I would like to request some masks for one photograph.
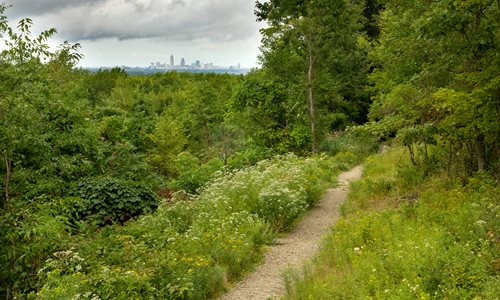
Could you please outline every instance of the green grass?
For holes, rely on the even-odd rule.
[[[349,199],[343,209],[343,216],[325,239],[320,254],[303,270],[290,270],[285,274],[288,290],[287,299],[497,299],[500,295],[500,251],[499,236],[500,220],[499,191],[497,182],[483,174],[470,179],[466,186],[459,185],[438,174],[428,177],[407,162],[402,149],[395,149],[383,155],[372,156],[367,160],[364,178],[353,184]]]

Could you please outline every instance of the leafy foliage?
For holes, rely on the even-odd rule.
[[[370,155],[378,150],[378,144],[377,137],[368,132],[362,127],[349,127],[343,132],[337,132],[327,137],[320,146],[321,150],[333,156],[338,155],[346,155],[346,153],[351,153],[356,158],[360,160]],[[351,163],[358,163],[362,161],[354,161]]]
[[[154,193],[148,188],[142,184],[124,180],[108,177],[92,177],[80,179],[70,193],[72,195],[84,199],[84,201],[74,203],[77,208],[76,212],[80,219],[86,219],[95,220],[98,225],[111,224],[115,222],[123,223],[142,214],[154,211],[158,205],[158,199]]]
[[[3,177],[2,200],[7,201],[12,195],[27,194],[28,198],[57,188],[64,189],[64,182],[89,170],[90,156],[95,153],[95,132],[87,126],[85,107],[85,103],[73,100],[82,98],[82,89],[72,82],[73,76],[59,76],[73,66],[81,56],[77,52],[79,45],[63,44],[58,52],[50,53],[45,43],[55,32],[55,30],[44,31],[37,37],[32,37],[30,30],[33,21],[23,18],[19,23],[17,32],[6,24],[2,28],[8,49],[0,53],[0,75],[2,79],[0,85],[0,149],[2,160],[0,171]],[[48,60],[48,64],[42,64],[41,60]]]
[[[232,119],[242,125],[247,134],[257,143],[267,148],[272,148],[277,152],[282,154],[291,151],[299,151],[308,145],[310,139],[307,132],[301,132],[303,127],[301,107],[299,100],[289,100],[286,91],[286,86],[279,82],[272,79],[264,71],[255,71],[247,75],[231,99],[229,114]]]
[[[182,152],[172,161],[178,173],[176,178],[169,180],[168,187],[174,190],[183,190],[188,193],[195,194],[206,184],[210,181],[216,172],[220,171],[224,168],[223,161],[215,158],[205,163],[201,163],[199,159],[193,155],[187,152]]]
[[[369,100],[364,88],[367,83],[368,64],[366,54],[368,43],[362,31],[363,18],[361,12],[363,6],[355,1],[333,0],[316,0],[312,1],[269,1],[256,3],[256,13],[258,20],[267,22],[269,26],[261,30],[263,35],[261,60],[266,76],[280,92],[280,102],[271,107],[288,107],[292,116],[299,114],[300,118],[291,118],[286,128],[295,126],[307,134],[307,138],[299,140],[310,145],[313,153],[317,152],[318,141],[327,133],[364,120]]]
[[[3,207],[0,216],[0,290],[3,294],[18,295],[25,295],[28,291],[36,290],[41,287],[41,281],[38,272],[52,254],[67,246],[71,239],[71,233],[78,229],[81,224],[71,218],[70,204],[74,199],[48,199],[44,197],[40,197],[28,206],[21,201],[12,201],[7,205]]]
[[[410,156],[414,156],[413,147],[422,146],[426,147],[432,139],[449,152],[449,170],[453,161],[457,170],[464,169],[467,176],[478,170],[498,170],[498,144],[499,130],[498,121],[499,93],[498,86],[500,73],[498,57],[499,48],[498,29],[500,25],[498,14],[498,3],[494,1],[438,1],[437,2],[417,1],[401,3],[397,1],[381,1],[385,7],[381,15],[381,27],[380,44],[371,52],[376,68],[371,78],[375,85],[376,97],[370,112],[370,119],[377,122],[372,125],[374,131],[382,135],[398,134],[402,137],[403,142],[408,148]],[[408,139],[410,132],[416,133]]]

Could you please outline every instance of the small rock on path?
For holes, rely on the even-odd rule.
[[[299,223],[295,225],[288,235],[279,239],[277,245],[271,246],[269,250],[265,253],[263,261],[253,272],[249,274],[238,283],[227,293],[221,296],[219,300],[256,300],[277,299],[286,292],[283,280],[281,275],[289,266],[297,268],[305,261],[313,256],[318,250],[322,236],[327,233],[329,228],[335,223],[340,214],[340,205],[347,199],[348,187],[350,182],[360,178],[362,174],[362,167],[358,166],[350,170],[342,173],[338,177],[338,184],[336,188],[332,189],[328,189],[323,197],[302,219]]]

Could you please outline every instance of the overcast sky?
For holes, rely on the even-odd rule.
[[[181,57],[185,58],[187,64],[196,60],[227,66],[241,63],[242,67],[257,67],[256,57],[259,53],[260,36],[258,30],[261,25],[255,21],[253,0],[0,0],[11,6],[7,11],[8,18],[12,22],[28,17],[34,20],[34,32],[54,27],[59,31],[54,40],[61,42],[65,40],[82,43],[82,51],[85,56],[79,65],[86,66],[148,66],[150,62],[168,62],[171,54],[175,56],[175,63],[179,64]]]

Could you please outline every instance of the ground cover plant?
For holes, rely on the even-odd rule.
[[[156,212],[123,225],[107,226],[95,233],[90,232],[77,236],[49,258],[39,271],[39,279],[44,284],[39,291],[30,295],[39,299],[125,299],[158,297],[170,299],[203,299],[213,297],[228,287],[228,282],[236,280],[258,260],[262,245],[270,242],[275,234],[288,229],[296,219],[318,200],[334,174],[340,171],[339,165],[348,166],[341,158],[333,159],[325,156],[303,159],[291,154],[262,161],[255,165],[225,174],[221,171],[212,182],[201,190],[199,195],[181,200],[182,196],[174,197],[174,203],[161,203]]]
[[[500,271],[498,259],[500,255],[499,235],[496,229],[500,227],[498,193],[498,182],[485,173],[479,173],[465,184],[450,179],[440,172],[428,177],[411,163],[403,149],[398,148],[381,155],[370,157],[366,162],[364,178],[352,185],[352,191],[344,208],[344,215],[328,235],[317,258],[302,271],[291,271],[287,273],[288,291],[287,299],[361,299],[365,298],[388,299],[494,299],[500,294]]]

